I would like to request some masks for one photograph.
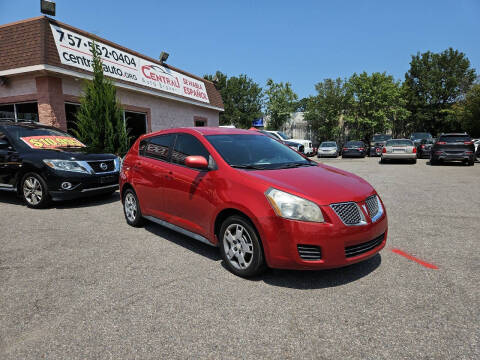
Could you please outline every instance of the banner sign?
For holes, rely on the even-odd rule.
[[[260,127],[264,126],[263,118],[261,118],[253,120],[252,125],[252,126],[256,127]]]
[[[43,135],[39,136],[21,137],[20,139],[26,143],[30,147],[33,149],[53,149],[61,147],[85,147],[85,145],[78,140],[72,137],[62,136],[52,136]]]
[[[204,102],[209,103],[208,96],[203,81],[198,80],[133,55],[100,42],[95,42],[96,48],[102,60],[104,74],[110,77],[146,86],[152,88]],[[67,65],[93,72],[91,48],[93,41],[86,37],[77,33],[55,25],[50,24],[61,63]]]

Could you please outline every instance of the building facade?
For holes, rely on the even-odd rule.
[[[78,107],[85,79],[92,79],[91,45],[95,45],[102,59],[104,74],[112,80],[117,89],[117,96],[124,111],[125,124],[134,138],[144,133],[173,127],[194,126],[219,126],[219,114],[223,109],[223,103],[220,95],[212,83],[199,77],[133,51],[84,31],[43,16],[0,26],[0,119],[36,121],[66,130],[73,129],[75,122],[75,114]]]

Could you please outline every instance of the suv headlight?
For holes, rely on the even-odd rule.
[[[315,203],[294,195],[270,187],[265,193],[266,196],[277,215],[284,218],[289,219],[314,222],[324,222],[324,218],[321,210]]]
[[[51,168],[55,170],[74,172],[90,174],[90,172],[78,162],[77,161],[63,160],[53,160],[47,159],[49,160],[43,160],[44,163]]]

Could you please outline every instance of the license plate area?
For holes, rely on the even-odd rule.
[[[109,176],[105,176],[100,178],[100,183],[103,184],[109,183],[113,183],[117,181],[118,181],[117,177],[113,175]]]

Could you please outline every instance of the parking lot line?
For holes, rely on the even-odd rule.
[[[427,268],[436,270],[440,269],[438,267],[432,264],[419,259],[399,249],[393,248],[392,247],[391,251],[408,259],[412,261],[416,262],[421,265]]]

